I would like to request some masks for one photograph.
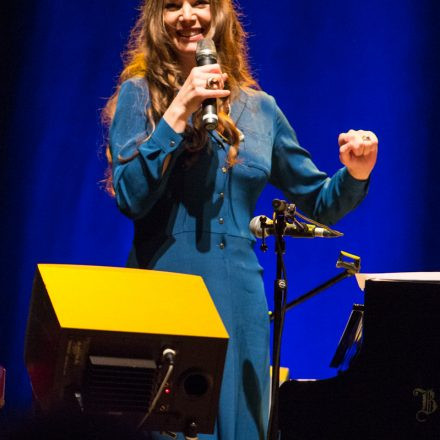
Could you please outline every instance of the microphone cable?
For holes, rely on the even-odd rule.
[[[167,383],[173,371],[174,367],[174,363],[176,352],[169,348],[168,348],[163,351],[162,357],[162,361],[168,363],[168,367],[160,386],[146,413],[137,426],[137,430],[140,430],[156,406],[159,399],[162,394]]]

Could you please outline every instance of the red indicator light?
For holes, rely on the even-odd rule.
[[[169,395],[171,393],[171,389],[169,388],[165,388],[164,393],[165,391],[165,394]]]

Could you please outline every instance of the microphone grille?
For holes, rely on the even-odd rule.
[[[213,40],[209,38],[204,38],[206,39],[199,40],[197,43],[196,53],[196,57],[203,56],[217,56],[215,44]]]

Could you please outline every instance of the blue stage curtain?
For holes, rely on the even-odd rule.
[[[340,249],[361,255],[364,271],[440,270],[438,222],[440,187],[437,182],[440,157],[438,145],[440,29],[438,25],[440,6],[433,0],[375,0],[357,3],[348,0],[305,2],[286,0],[263,2],[240,0],[244,23],[249,33],[251,65],[263,89],[274,96],[296,130],[302,145],[310,150],[318,166],[331,174],[339,168],[337,137],[339,132],[358,128],[374,130],[380,138],[380,158],[372,177],[370,193],[365,203],[335,226],[346,235],[338,240],[292,240],[288,242],[287,263],[291,299],[337,273],[334,265]],[[112,91],[121,66],[120,58],[139,5],[134,0],[18,1],[8,11],[2,55],[0,192],[1,218],[0,363],[8,368],[7,405],[11,408],[26,407],[30,400],[30,389],[23,362],[23,344],[33,276],[37,262],[123,266],[131,241],[131,222],[122,216],[100,185],[106,165],[103,154],[105,132],[100,123],[100,110]],[[335,373],[327,368],[353,302],[363,302],[354,280],[348,280],[288,314],[281,363],[290,367],[295,377],[327,377]],[[266,255],[257,250],[265,271],[268,298],[271,303],[274,258],[272,248]],[[271,200],[280,193],[268,187],[258,205],[257,214],[270,214]]]

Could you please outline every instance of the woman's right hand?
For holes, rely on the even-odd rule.
[[[191,71],[188,77],[169,107],[164,114],[165,121],[177,132],[184,132],[188,119],[193,113],[199,109],[203,101],[209,98],[224,98],[230,95],[230,90],[224,90],[224,84],[227,79],[227,74],[222,73],[220,66],[216,64],[194,67]],[[217,88],[207,88],[209,79],[216,80]]]

